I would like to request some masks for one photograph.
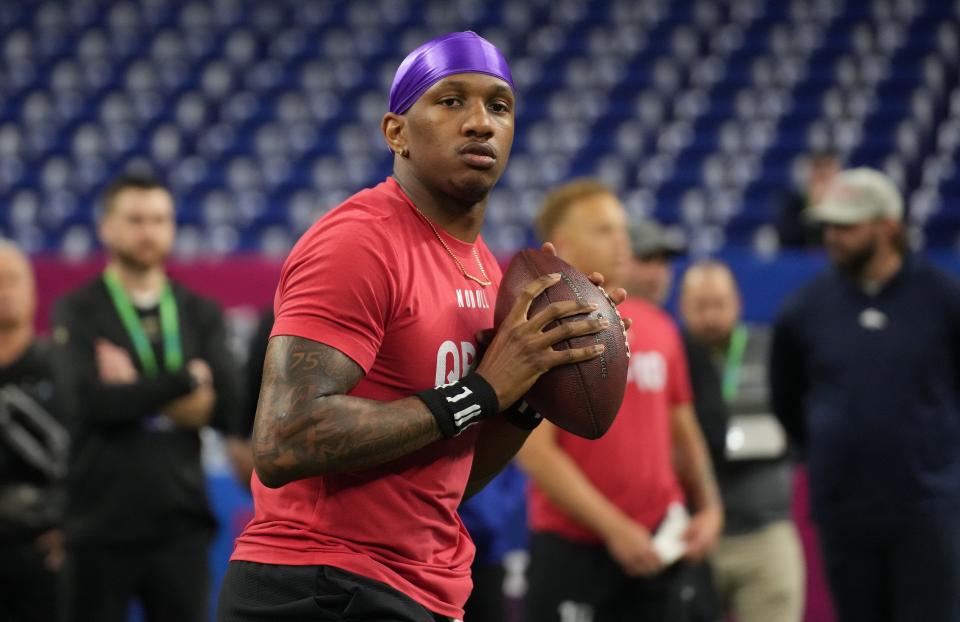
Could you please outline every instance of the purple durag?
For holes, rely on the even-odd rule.
[[[404,114],[424,92],[437,82],[447,76],[460,73],[483,73],[502,79],[514,90],[514,85],[509,67],[504,57],[493,44],[471,31],[448,33],[418,47],[407,56],[399,66],[390,90],[389,111],[398,114]]]

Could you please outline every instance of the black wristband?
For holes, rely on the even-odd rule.
[[[543,416],[527,404],[525,400],[521,400],[502,412],[503,416],[508,422],[517,427],[524,430],[530,431],[536,428],[543,420]]]
[[[436,419],[440,430],[444,438],[451,438],[458,435],[472,425],[499,413],[499,401],[495,391],[482,376],[473,373],[456,382],[420,392],[415,395],[424,402]]]

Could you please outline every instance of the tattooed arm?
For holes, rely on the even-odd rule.
[[[269,342],[253,434],[255,468],[261,481],[268,487],[277,487],[294,480],[331,473],[372,467],[403,456],[440,439],[441,435],[435,419],[420,399],[411,397],[392,402],[381,402],[343,395],[353,388],[363,375],[362,369],[352,360],[335,348],[299,337],[275,336]]]
[[[254,464],[260,480],[269,487],[278,487],[294,480],[331,473],[369,468],[404,456],[442,438],[438,423],[423,401],[414,396],[387,403],[344,395],[362,378],[363,370],[351,359],[334,348],[304,338],[278,335],[269,341],[253,433]],[[587,360],[600,355],[602,345],[555,351],[551,345],[569,337],[596,333],[609,325],[607,320],[576,320],[544,331],[544,327],[559,318],[583,314],[596,308],[574,301],[554,302],[529,321],[526,316],[533,299],[559,280],[559,275],[545,275],[530,283],[520,296],[487,350],[476,371],[496,391],[501,409],[518,401],[540,375],[556,365]],[[499,469],[495,459],[484,465],[473,479],[478,483],[493,476]],[[511,446],[505,452],[498,448],[499,462],[505,463],[516,449]]]

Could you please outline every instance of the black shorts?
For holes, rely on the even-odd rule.
[[[217,622],[315,622],[324,621],[405,622],[449,622],[450,619],[430,612],[411,598],[383,583],[330,566],[294,566],[263,564],[244,561],[230,561],[219,596]]]
[[[550,533],[534,533],[531,539],[531,562],[529,572],[529,589],[526,599],[526,622],[620,622],[633,620],[656,622],[686,622],[688,616],[681,594],[687,569],[683,561],[675,564],[653,578],[631,578],[624,573],[603,546],[574,542]]]

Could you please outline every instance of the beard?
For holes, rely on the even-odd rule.
[[[0,314],[0,333],[6,333],[19,328],[25,324],[24,319],[13,314],[6,315],[4,314]]]
[[[692,335],[703,343],[713,348],[725,349],[730,343],[732,331],[726,328],[711,325],[699,327],[697,331],[691,330]]]
[[[127,269],[138,272],[145,272],[163,263],[168,254],[157,249],[142,249],[138,252],[130,251],[126,249],[115,248],[113,251],[114,258]]]
[[[33,294],[20,290],[15,296],[8,293],[0,297],[0,332],[8,332],[15,329],[32,320],[33,315],[25,305],[25,301]]]
[[[872,237],[867,244],[848,253],[838,256],[832,253],[834,263],[843,272],[852,277],[859,279],[862,275],[866,267],[876,254],[878,247],[878,241],[876,237]]]

